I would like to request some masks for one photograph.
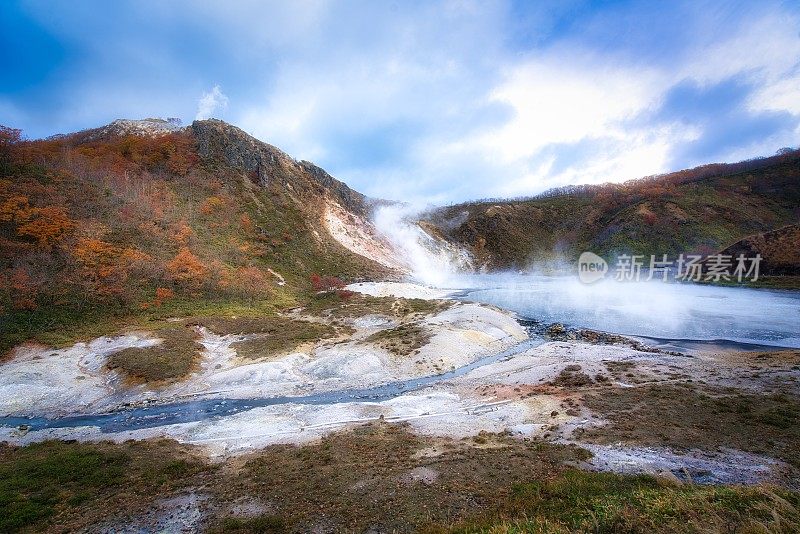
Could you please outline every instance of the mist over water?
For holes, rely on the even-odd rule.
[[[457,290],[463,299],[495,305],[517,313],[524,318],[627,335],[667,340],[713,341],[781,347],[800,348],[800,291],[755,289],[657,281],[618,282],[610,278],[591,284],[584,284],[578,278],[575,268],[566,263],[547,265],[547,270],[533,272],[561,272],[561,275],[525,274],[516,273],[476,274],[469,255],[428,235],[415,222],[417,210],[407,206],[391,206],[377,211],[375,225],[391,242],[411,268],[411,280],[428,286]]]
[[[675,340],[719,340],[760,345],[800,348],[800,292],[655,282],[624,282],[606,280],[589,285],[581,283],[576,276],[556,276],[503,274],[499,275],[466,275],[453,280],[464,292],[465,299],[496,305],[515,312],[524,317],[548,323],[559,322],[576,327],[583,327],[626,335]]]

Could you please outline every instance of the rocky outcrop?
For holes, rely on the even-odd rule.
[[[177,132],[185,129],[178,118],[147,118],[145,119],[117,119],[107,125],[67,135],[59,135],[53,137],[72,137],[79,143],[98,141],[117,136],[133,135],[154,137]]]
[[[370,203],[366,197],[331,176],[324,170],[307,161],[298,161],[276,147],[258,140],[236,127],[216,119],[194,121],[190,128],[197,142],[198,153],[205,160],[220,163],[244,171],[253,182],[263,187],[276,186],[285,188],[305,202],[319,200],[324,197],[328,197],[348,210],[363,216],[368,214]]]

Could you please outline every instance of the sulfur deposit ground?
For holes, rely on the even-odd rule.
[[[665,353],[621,337],[588,332],[570,333],[557,324],[537,334],[505,311],[483,305],[444,300],[448,292],[402,283],[369,283],[350,288],[379,299],[328,310],[295,309],[285,320],[327,328],[325,338],[263,353],[265,333],[230,332],[177,317],[171,323],[191,331],[202,348],[188,373],[177,380],[136,381],[108,363],[125,349],[152,349],[167,343],[157,332],[129,332],[60,349],[22,345],[0,367],[0,415],[7,416],[0,438],[12,447],[54,439],[98,443],[100,448],[123,447],[135,459],[158,450],[182,465],[156,498],[132,497],[115,504],[112,518],[65,514],[53,525],[67,529],[117,530],[123,523],[135,531],[159,529],[194,531],[226,518],[246,523],[253,518],[289,517],[289,530],[337,531],[342,529],[411,530],[429,522],[450,526],[506,496],[511,482],[563,474],[568,468],[629,474],[650,473],[672,484],[769,484],[790,489],[799,487],[800,351]],[[145,406],[168,406],[188,399],[224,402],[279,397],[319,398],[330,392],[369,390],[394,383],[408,384],[408,390],[384,397],[292,402],[243,409],[231,415],[112,431],[92,424],[40,429],[36,419],[117,412]],[[321,495],[315,485],[331,484],[334,491]],[[434,375],[442,377],[422,384],[413,381]],[[390,520],[383,506],[396,506]]]

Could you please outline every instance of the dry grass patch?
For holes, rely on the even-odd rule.
[[[431,338],[430,332],[420,325],[416,323],[406,323],[393,328],[382,330],[371,335],[363,341],[375,344],[396,355],[401,356],[406,356],[418,353],[420,348],[427,344]]]
[[[683,449],[699,448],[709,450],[728,447],[781,459],[800,469],[800,397],[784,394],[755,394],[729,388],[699,388],[689,385],[671,385],[651,385],[632,388],[610,389],[583,397],[586,406],[611,422],[607,426],[586,431],[580,438],[601,443],[623,442]]]
[[[572,364],[566,366],[550,383],[552,386],[574,388],[589,386],[594,384],[594,380],[582,371],[582,367],[576,364]]]
[[[291,319],[274,317],[247,317],[227,318],[221,317],[194,319],[191,323],[204,326],[218,335],[235,334],[248,334],[248,339],[231,344],[240,357],[248,359],[268,358],[287,353],[304,343],[317,341],[335,336],[337,332],[333,327],[323,324],[308,321]]]
[[[186,376],[196,367],[202,347],[197,341],[198,335],[193,329],[182,326],[163,328],[156,332],[157,336],[164,339],[162,343],[150,347],[138,348],[128,348],[110,355],[106,365],[109,369],[118,371],[130,380],[141,382],[171,382]]]
[[[372,314],[376,314],[406,318],[410,318],[438,313],[453,305],[453,301],[439,300],[411,299],[388,297],[376,297],[360,294],[356,294],[344,300],[335,294],[317,295],[308,303],[305,309],[308,313],[335,318],[353,318]]]
[[[512,483],[547,476],[562,469],[563,462],[585,458],[585,452],[574,447],[523,442],[504,436],[491,436],[498,447],[479,448],[470,440],[434,440],[412,434],[406,426],[375,423],[325,437],[319,443],[305,446],[274,446],[255,454],[239,473],[235,482],[224,490],[226,496],[248,494],[255,491],[278,507],[275,513],[283,519],[290,532],[307,532],[324,525],[327,532],[414,532],[432,523],[445,522],[471,516],[479,510],[492,507],[510,493]],[[433,456],[417,454],[422,451],[430,452],[432,444],[438,452]],[[432,476],[415,476],[417,472]]]

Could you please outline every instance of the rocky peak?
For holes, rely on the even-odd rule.
[[[148,118],[144,119],[117,119],[107,125],[78,132],[72,134],[51,136],[54,138],[68,137],[73,138],[80,143],[97,141],[110,138],[110,137],[131,135],[155,137],[185,130],[179,118]]]
[[[114,121],[106,127],[110,132],[120,135],[161,135],[177,131],[182,129],[182,124],[180,118],[148,118],[139,120],[123,119],[118,119]]]
[[[193,121],[190,129],[196,140],[199,154],[204,159],[211,159],[231,167],[241,169],[255,182],[264,187],[285,187],[303,200],[317,199],[327,196],[353,212],[364,214],[368,211],[368,199],[342,182],[329,175],[326,171],[307,161],[299,162],[281,150],[274,146],[256,139],[239,128],[217,119]]]

